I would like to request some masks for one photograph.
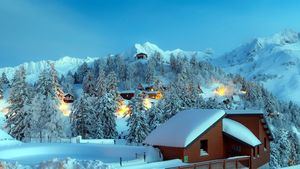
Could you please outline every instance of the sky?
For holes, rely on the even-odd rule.
[[[42,0],[0,0],[0,67],[13,66],[29,61],[35,61],[47,59],[55,60],[64,56],[82,57],[93,56],[97,57],[124,51],[131,47],[136,43],[143,43],[148,41],[157,45],[164,50],[179,49],[197,51],[212,48],[216,55],[220,55],[256,37],[268,36],[286,29],[292,29],[300,32],[300,0],[294,0]]]

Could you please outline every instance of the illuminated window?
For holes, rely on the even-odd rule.
[[[200,156],[204,156],[208,155],[208,140],[201,140],[200,143]]]

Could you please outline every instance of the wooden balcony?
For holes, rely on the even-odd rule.
[[[236,157],[225,159],[216,160],[194,163],[178,167],[168,169],[251,169],[250,158],[251,157],[245,156],[241,157]]]

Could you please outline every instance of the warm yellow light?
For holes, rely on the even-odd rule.
[[[149,98],[145,98],[143,101],[143,104],[146,109],[150,109],[152,106],[152,104]]]
[[[118,117],[123,117],[129,115],[130,109],[127,105],[123,104],[121,105],[120,105],[116,112],[116,113]]]
[[[158,100],[162,99],[163,97],[162,93],[159,91],[158,91],[156,95],[155,99]]]
[[[60,104],[59,108],[61,112],[62,110],[63,115],[65,116],[69,116],[70,114],[69,104],[68,104],[63,101],[61,101]]]
[[[231,95],[232,91],[230,88],[223,85],[221,85],[221,86],[217,88],[214,92],[216,95],[222,96],[226,96]]]

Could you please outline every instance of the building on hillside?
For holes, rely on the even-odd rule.
[[[135,91],[133,90],[127,90],[119,92],[120,95],[123,99],[130,100],[134,97],[135,93]]]
[[[65,103],[73,103],[74,101],[74,96],[68,93],[69,94],[65,94],[63,100]]]
[[[174,159],[181,159],[185,162],[189,163],[206,162],[213,160],[217,160],[224,159],[222,165],[225,165],[226,159],[234,157],[248,157],[248,162],[235,164],[241,166],[246,166],[252,169],[258,168],[263,166],[267,166],[270,158],[270,142],[273,138],[262,112],[251,110],[241,110],[229,111],[209,109],[192,109],[179,112],[165,123],[158,127],[148,135],[144,143],[158,147],[163,155],[165,160]]]
[[[135,57],[137,58],[135,59],[147,59],[148,57],[146,53],[139,53],[138,54],[137,53]]]
[[[152,99],[159,100],[163,97],[162,93],[159,91],[147,91],[149,92],[145,92],[148,96],[148,98]]]

